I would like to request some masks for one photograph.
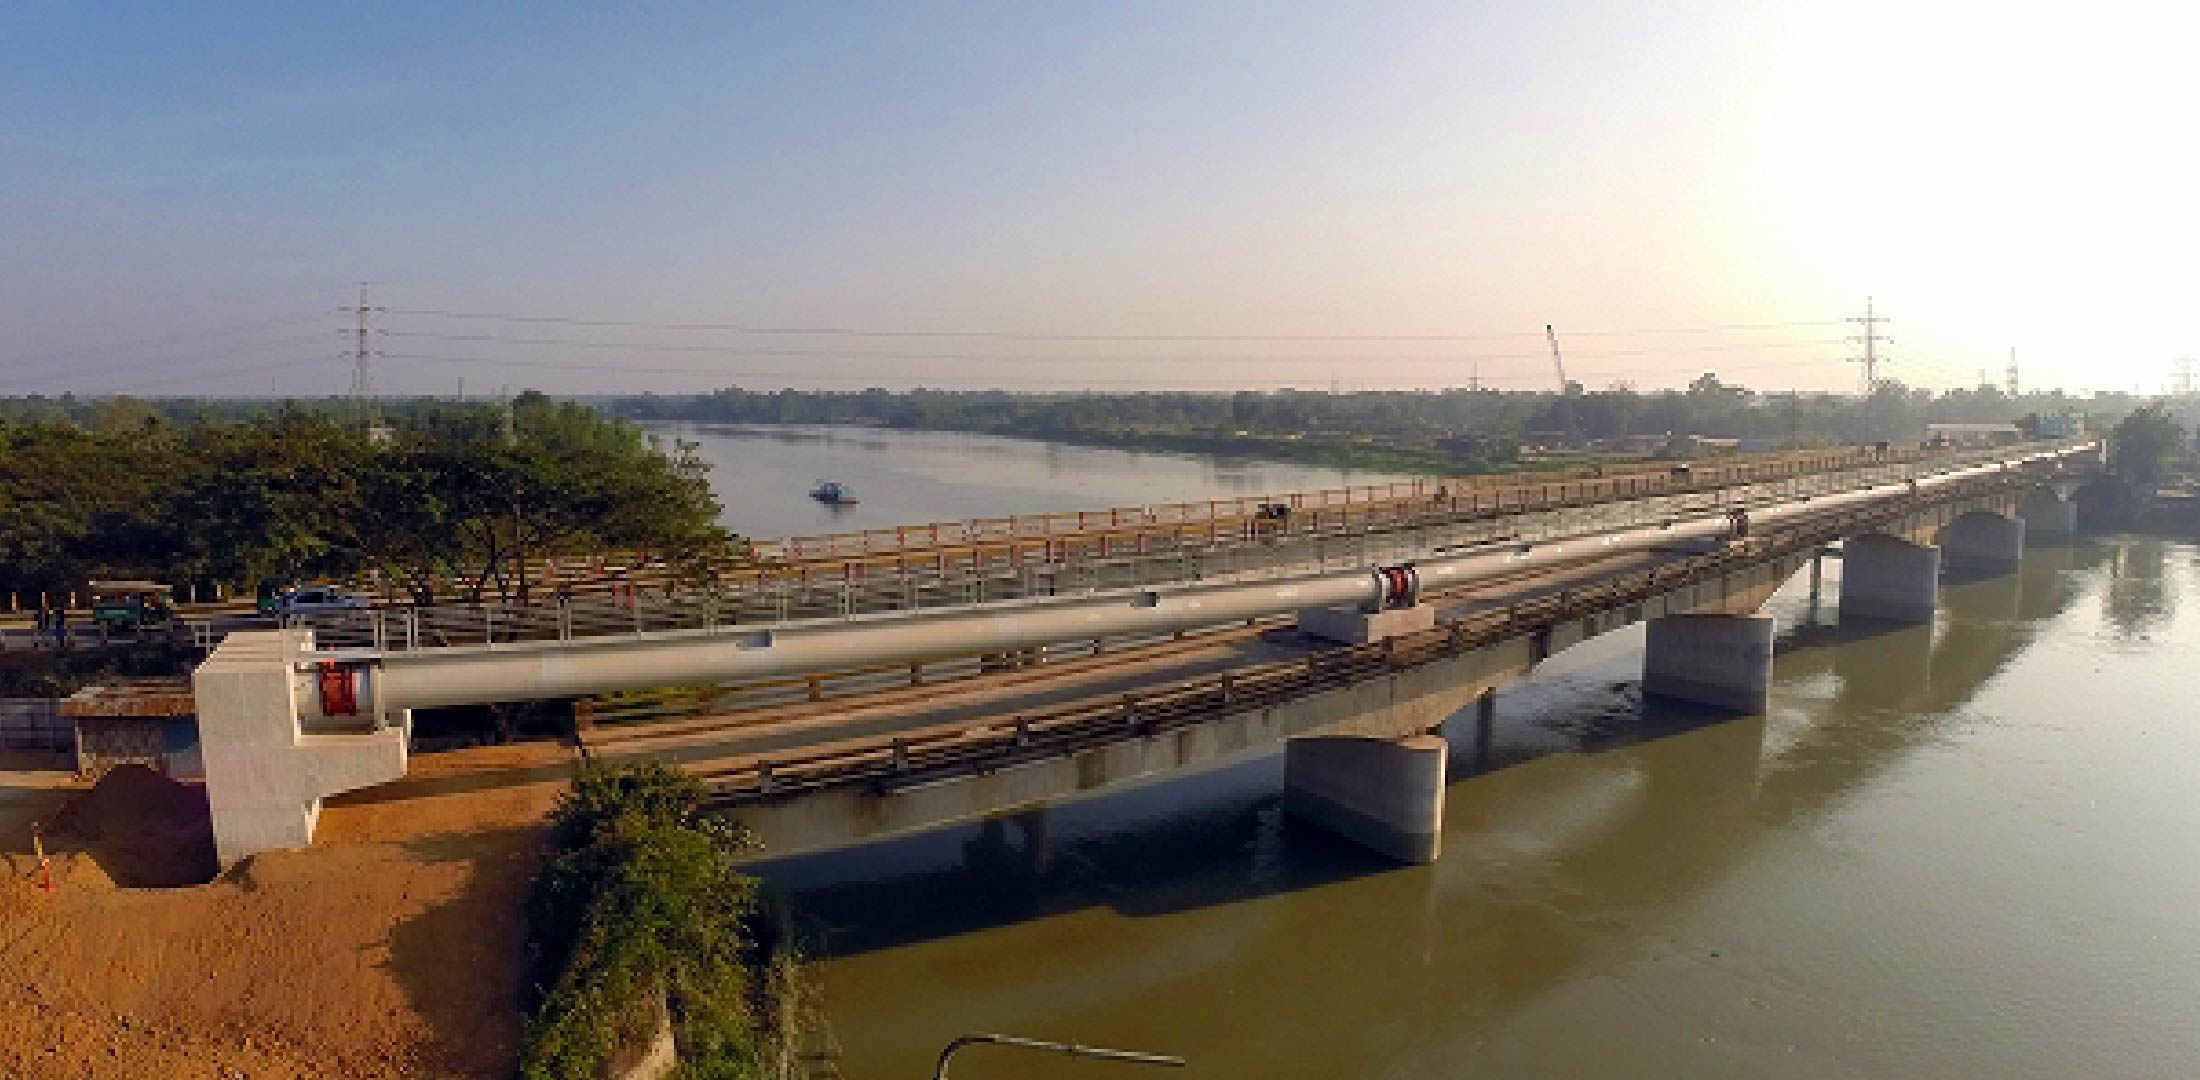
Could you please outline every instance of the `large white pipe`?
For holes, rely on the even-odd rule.
[[[613,690],[701,682],[746,681],[921,662],[1107,637],[1163,634],[1307,608],[1378,602],[1383,584],[1366,569],[1247,583],[1183,586],[1007,601],[960,610],[895,613],[791,622],[748,630],[689,630],[625,637],[397,653],[388,655],[374,681],[378,705],[385,710],[574,696]],[[1719,539],[1729,527],[1722,513],[1692,519],[1522,545],[1503,545],[1414,563],[1423,590],[1450,588],[1528,569],[1554,569],[1612,555]],[[1756,509],[1752,520],[1768,527],[1802,515],[1902,498],[1908,485],[1897,483]],[[1999,463],[1918,478],[1919,488],[1929,489],[2000,471]],[[2024,463],[2071,454],[2058,450],[2015,459]]]

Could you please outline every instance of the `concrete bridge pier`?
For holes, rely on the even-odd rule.
[[[2005,570],[2016,565],[2022,558],[2027,523],[2023,518],[1984,513],[1969,513],[1956,518],[1943,533],[1941,546],[1949,566],[1971,569]]]
[[[1396,739],[1331,736],[1295,738],[1286,742],[1284,809],[1287,813],[1404,863],[1432,864],[1439,856],[1448,744],[1440,735],[1420,734]]]
[[[1655,618],[1648,621],[1643,680],[1643,693],[1746,715],[1761,715],[1768,708],[1776,621],[1769,615],[1681,614]]]
[[[2029,535],[2037,539],[2050,540],[2065,539],[2075,535],[2077,522],[2077,504],[2071,500],[2058,498],[2044,492],[2041,496],[2026,500],[2021,509],[2022,519]]]
[[[1904,622],[1930,622],[1937,605],[1941,549],[1879,533],[1850,537],[1844,544],[1839,610],[1842,617]]]

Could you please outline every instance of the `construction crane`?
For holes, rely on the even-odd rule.
[[[1562,396],[1567,392],[1568,382],[1564,368],[1558,340],[1555,335],[1555,330],[1551,324],[1546,324],[1546,330],[1558,383],[1558,391]]]

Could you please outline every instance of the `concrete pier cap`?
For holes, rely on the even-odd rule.
[[[1284,808],[1287,813],[1404,863],[1430,864],[1439,857],[1448,744],[1441,736],[1423,734],[1394,739],[1324,736],[1294,738],[1286,743]]]
[[[1839,611],[1843,618],[1907,622],[1930,622],[1936,609],[1941,558],[1940,548],[1873,532],[1844,540]]]
[[[408,714],[401,711],[384,718],[373,709],[371,688],[361,696],[360,715],[322,716],[310,672],[300,670],[311,634],[303,631],[245,631],[230,634],[194,673],[193,686],[217,856],[224,866],[257,852],[309,845],[324,797],[400,778],[406,772]]]
[[[1678,614],[1651,619],[1647,625],[1643,680],[1643,693],[1753,716],[1765,712],[1769,703],[1776,622],[1772,616],[1757,614]]]

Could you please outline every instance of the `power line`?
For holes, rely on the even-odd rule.
[[[861,381],[878,379],[873,373],[832,374],[813,369],[789,370],[728,370],[722,367],[646,365],[501,357],[379,352],[380,359],[452,365],[475,364],[490,366],[645,375],[691,375],[719,379],[788,379],[814,381]],[[1037,376],[1019,375],[1008,378],[1015,383],[1060,387],[1123,386],[1147,386],[1151,380],[1134,378],[1084,378],[1054,375]],[[1839,361],[1815,359],[1723,365],[1728,371],[1815,366]],[[1488,382],[1541,381],[1544,377],[1524,374],[1493,376],[1476,374],[1476,387]],[[1644,374],[1641,370],[1612,370],[1584,373],[1583,378],[1602,379]],[[998,386],[998,376],[930,376],[945,382],[991,381]],[[1318,382],[1326,376],[1308,376]]]
[[[12,374],[0,378],[0,386],[13,386],[59,378],[75,379],[153,369],[171,369],[178,366],[264,353],[276,349],[287,349],[316,344],[325,345],[327,339],[321,333],[309,336],[283,339],[242,348],[226,345],[196,354],[171,354],[88,368],[73,367],[51,371]]]
[[[825,325],[773,325],[727,322],[679,322],[409,308],[389,308],[388,314],[451,319],[602,328],[634,328],[692,332],[720,332],[759,335],[802,335],[871,338],[952,338],[1047,342],[1448,342],[1542,337],[1533,331],[1467,334],[1455,333],[1427,334],[1370,333],[1366,334],[1056,333],[990,329],[902,329]],[[1579,332],[1578,336],[1616,336],[1726,332],[1842,325],[1840,321],[1792,321],[1786,322],[1710,324],[1701,326]]]
[[[269,363],[227,368],[129,384],[100,391],[103,394],[124,394],[146,389],[208,379],[273,371],[327,362],[322,357],[308,357],[291,359]]]
[[[1460,354],[1452,353],[1406,356],[1395,354],[1354,354],[1340,355],[1264,353],[1248,354],[1179,353],[1131,354],[1105,352],[1043,355],[957,351],[888,352],[809,348],[761,348],[691,343],[516,337],[493,334],[450,334],[397,330],[376,330],[377,335],[387,338],[539,347],[713,355],[729,357],[820,357],[856,360],[943,360],[1031,362],[1124,361],[1128,360],[1274,363],[1284,361],[1317,362],[1405,361],[1510,360],[1536,359],[1549,354],[1537,352]],[[1576,352],[1576,356],[1592,358],[1815,347],[1843,343],[1844,339],[1820,339],[1801,341],[1753,342]]]
[[[318,320],[318,316],[305,315],[253,321],[187,331],[167,333],[141,338],[52,352],[13,357],[7,361],[10,365],[26,361],[73,360],[155,346],[166,347],[177,343],[238,334],[245,334]]]

